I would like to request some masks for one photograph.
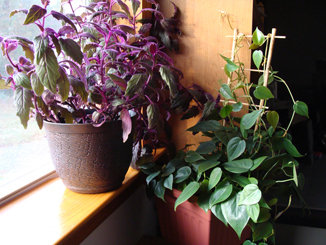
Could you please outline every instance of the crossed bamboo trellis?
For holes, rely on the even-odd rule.
[[[271,33],[265,36],[266,38],[270,38],[269,48],[267,53],[266,64],[262,70],[258,69],[244,69],[247,71],[258,72],[262,72],[264,75],[264,79],[263,86],[267,88],[271,66],[271,62],[273,51],[275,40],[276,39],[283,39],[287,37],[283,36],[276,36],[276,28],[273,28]],[[233,36],[225,36],[227,37],[231,37],[233,38],[231,55],[230,61],[234,62],[236,53],[236,46],[239,36],[238,29],[235,28],[233,31],[234,31]],[[265,103],[265,99],[261,99],[258,106],[254,104],[255,107],[258,107],[259,110],[263,108],[268,110],[268,107],[264,106]],[[259,123],[260,117],[257,120],[255,127],[255,131],[257,131]],[[229,76],[227,81],[227,85],[231,85],[231,76]],[[247,38],[252,38],[252,35],[243,35],[243,34],[240,36]],[[246,106],[250,106],[250,104],[248,103],[241,103]],[[223,125],[225,125],[225,120],[223,120]],[[229,101],[231,103],[235,103],[237,102]],[[222,103],[225,100],[221,100]]]

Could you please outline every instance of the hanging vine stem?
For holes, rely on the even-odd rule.
[[[293,103],[294,104],[296,103],[294,99],[293,95],[290,89],[285,80],[278,76],[273,76],[278,79],[278,81],[284,84],[287,90],[288,91],[290,96]],[[295,115],[295,111],[293,110],[291,118],[287,127],[284,132],[283,137],[285,137],[293,121]]]

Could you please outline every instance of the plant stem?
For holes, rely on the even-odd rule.
[[[280,80],[278,81],[280,81],[285,85],[287,89],[294,104],[295,104],[295,101],[292,93],[290,89],[285,81],[285,79],[284,81],[281,77],[277,76],[273,76],[278,79]]]
[[[292,93],[289,87],[285,81],[286,80],[284,80],[280,77],[279,76],[275,76],[275,78],[276,78],[281,82],[284,84],[287,89],[288,93],[289,92],[291,99],[294,105],[296,103]],[[290,121],[283,135],[283,137],[285,137],[293,121],[295,115],[295,111],[293,111],[292,114]]]
[[[293,111],[292,114],[290,121],[283,135],[281,136],[285,137],[293,121],[295,115],[295,111]]]

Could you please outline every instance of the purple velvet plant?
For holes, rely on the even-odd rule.
[[[47,12],[48,0],[41,0],[41,6],[34,5],[28,10],[14,10],[9,16],[19,13],[26,14],[24,25],[34,24],[40,29],[40,34],[31,41],[23,37],[14,36],[1,38],[2,50],[10,63],[5,67],[9,77],[3,77],[14,91],[17,108],[17,115],[26,129],[29,117],[35,117],[40,129],[44,120],[56,123],[90,123],[97,127],[108,121],[121,119],[123,127],[123,141],[127,139],[132,127],[131,110],[135,115],[135,142],[139,143],[142,139],[146,139],[154,145],[158,143],[158,135],[163,130],[165,122],[169,119],[172,110],[185,112],[184,118],[189,118],[198,114],[203,104],[210,100],[212,106],[212,98],[196,86],[186,90],[179,82],[183,74],[175,68],[172,60],[165,52],[165,46],[175,47],[178,32],[177,23],[178,10],[175,5],[175,15],[167,20],[159,10],[159,5],[153,0],[146,0],[151,3],[153,8],[140,9],[140,0],[130,0],[130,9],[122,0],[102,1],[95,1],[88,6],[79,6],[78,10],[85,10],[81,15],[76,15],[76,11],[71,4],[72,0],[62,1],[63,6],[70,8],[71,14],[65,14],[55,11]],[[63,26],[57,31],[47,25],[47,20],[50,16],[62,22]],[[26,54],[16,61],[12,59],[11,54],[20,45]],[[141,14],[146,11],[151,12],[153,17],[150,21],[140,19]],[[195,101],[194,105],[189,109],[190,101]]]

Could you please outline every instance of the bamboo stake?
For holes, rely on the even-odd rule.
[[[266,71],[265,70],[251,69],[247,68],[243,69],[246,71],[258,72],[262,73]],[[224,67],[221,67],[221,69],[224,69]],[[271,73],[270,70],[269,72]]]
[[[231,57],[231,61],[234,62],[235,56],[235,52],[237,40],[238,32],[237,28],[234,29],[233,39],[232,48]],[[229,78],[228,76],[227,83],[229,86],[231,83],[231,79],[232,75],[231,73]],[[224,127],[226,124],[226,122],[224,118],[222,124]]]
[[[270,70],[272,55],[275,40],[276,32],[276,28],[273,28],[272,31],[271,35],[270,44],[268,52],[267,61],[264,73],[264,81],[263,86],[267,87],[268,83],[269,74]],[[259,109],[262,109],[264,104],[264,99],[260,100]],[[260,117],[257,120],[254,131],[256,132],[258,128]]]
[[[237,41],[238,30],[235,27],[234,32],[233,39],[232,48],[231,57],[231,61],[234,62],[235,56],[236,43]],[[230,77],[232,76],[228,77],[227,83],[229,86],[231,82],[231,78]]]
[[[227,102],[231,104],[235,104],[239,102],[228,100]],[[247,106],[251,106],[251,104],[243,102],[242,103],[241,101],[242,105]],[[269,109],[269,107],[265,106],[262,107],[265,109]],[[220,102],[224,102],[227,100],[222,100],[221,98]],[[253,106],[259,107],[259,105],[254,105],[253,103]]]
[[[286,36],[276,36],[273,38],[278,39],[286,39]],[[243,35],[243,37],[250,38],[252,38],[252,35]],[[228,35],[226,36],[224,36],[230,38],[234,36]],[[267,36],[263,36],[267,38],[269,37]]]

